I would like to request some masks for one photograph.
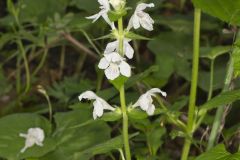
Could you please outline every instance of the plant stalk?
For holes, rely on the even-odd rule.
[[[131,156],[129,142],[128,127],[128,118],[126,106],[125,99],[125,90],[123,85],[120,89],[120,99],[122,111],[123,119],[123,138],[125,153],[126,160],[131,160]]]
[[[131,155],[129,143],[128,126],[128,118],[126,105],[125,96],[125,92],[124,83],[120,88],[119,90],[120,94],[120,100],[122,112],[123,120],[122,133],[123,131],[123,140],[124,144],[125,156],[126,160],[131,160]],[[124,50],[123,52],[124,45],[123,47],[124,38],[123,25],[123,21],[121,17],[118,21],[118,25],[119,37],[118,36],[119,44],[119,54],[123,56],[124,56]]]
[[[215,117],[212,129],[210,135],[208,143],[207,150],[211,149],[214,145],[216,141],[217,136],[219,132],[219,130],[221,123],[222,118],[224,113],[225,107],[226,106],[222,106],[218,107]],[[225,92],[229,90],[229,89],[233,74],[233,61],[232,57],[230,57],[230,61],[229,63],[226,77],[223,90],[221,91],[224,92]]]
[[[199,60],[199,56],[200,38],[200,33],[201,15],[201,11],[199,8],[195,8],[194,15],[194,33],[193,52],[193,58],[192,77],[191,87],[190,96],[189,106],[188,115],[187,130],[190,137],[192,137],[193,131],[194,122],[195,114],[195,109],[197,90],[198,76]],[[182,154],[181,160],[187,160],[188,158],[190,148],[191,144],[191,140],[190,139],[186,137]]]

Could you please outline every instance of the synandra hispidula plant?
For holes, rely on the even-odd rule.
[[[132,74],[131,67],[127,62],[128,59],[132,59],[134,56],[134,50],[130,44],[131,40],[131,36],[128,36],[131,29],[137,29],[141,27],[149,31],[152,31],[154,22],[150,15],[143,10],[149,8],[154,7],[153,3],[148,4],[144,3],[138,4],[134,12],[129,21],[128,25],[124,30],[123,23],[123,17],[127,14],[126,7],[126,0],[98,0],[100,7],[100,11],[96,14],[85,18],[95,21],[102,17],[107,23],[111,27],[112,35],[115,40],[108,43],[104,52],[103,56],[98,64],[99,69],[103,69],[107,78],[119,91],[120,97],[120,101],[123,124],[122,130],[125,154],[126,160],[130,160],[131,156],[128,133],[128,112],[125,100],[125,91],[124,84],[127,80]],[[152,97],[155,97],[157,93],[162,94],[165,98],[166,93],[157,88],[153,88],[142,95],[140,97],[134,105],[129,106],[133,109],[139,107],[149,115],[154,115],[155,108]],[[79,96],[80,101],[83,99],[94,100],[93,105],[94,106],[93,113],[93,118],[96,119],[104,114],[104,110],[115,111],[116,109],[101,98],[91,91],[86,91]],[[115,27],[115,22],[117,22],[117,27]]]

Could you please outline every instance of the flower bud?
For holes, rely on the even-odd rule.
[[[110,3],[116,11],[122,9],[125,5],[126,1],[125,3],[125,0],[110,0]]]

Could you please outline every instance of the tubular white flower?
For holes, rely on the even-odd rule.
[[[131,68],[129,64],[124,61],[126,60],[122,57],[116,52],[111,52],[113,53],[104,54],[104,56],[100,61],[98,65],[99,68],[105,70],[105,74],[106,76],[109,80],[113,80],[120,76],[120,74],[125,75],[123,76],[130,77],[131,75]]]
[[[101,17],[103,17],[106,22],[110,25],[112,29],[115,29],[114,23],[109,20],[111,19],[109,19],[107,14],[110,10],[110,5],[108,0],[98,0],[98,2],[100,5],[99,9],[100,8],[101,9],[100,12],[94,15],[87,17],[85,18],[90,19],[92,19],[94,23],[96,21]]]
[[[93,112],[93,116],[94,120],[103,115],[104,110],[108,110],[112,111],[116,110],[104,100],[96,95],[94,92],[90,91],[85,91],[87,92],[83,92],[79,97],[79,100],[82,101],[82,99],[93,100],[94,100],[93,105],[94,107]]]
[[[157,93],[163,94],[161,95],[165,97],[167,96],[167,93],[162,91],[161,90],[157,88],[154,88],[150,90],[145,93],[146,94],[141,95],[137,101],[132,107],[134,107],[134,108],[139,106],[142,110],[146,111],[148,115],[153,115],[155,110],[155,104],[154,106],[152,97],[155,97]]]
[[[124,55],[126,55],[127,58],[132,59],[134,54],[134,50],[130,44],[128,43],[132,40],[128,39],[125,38],[124,41],[123,45],[123,49]],[[106,54],[114,52],[118,52],[119,48],[119,40],[118,40],[108,43],[104,52],[104,54]]]
[[[125,0],[109,0],[111,5],[112,5],[115,10],[118,10],[122,8],[122,6],[123,8],[125,4]]]
[[[39,146],[43,146],[43,142],[45,137],[44,132],[41,128],[32,128],[28,129],[28,130],[27,134],[20,133],[19,136],[24,138],[26,139],[25,141],[25,145],[21,150],[20,152],[23,153],[27,150],[25,149],[27,149],[35,145],[35,144]]]
[[[136,9],[134,13],[130,19],[127,29],[128,31],[133,27],[135,29],[141,28],[139,27],[141,26],[145,29],[149,31],[152,31],[153,29],[154,20],[151,18],[149,14],[144,12],[143,9],[144,11],[147,7],[150,8],[154,7],[154,4],[152,3],[148,4],[144,3],[140,3],[136,8]]]

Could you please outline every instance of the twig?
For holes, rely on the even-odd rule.
[[[86,47],[80,42],[73,37],[70,33],[62,32],[62,36],[67,40],[77,47],[78,48],[83,51],[90,56],[95,59],[99,59],[99,58],[96,54]]]

